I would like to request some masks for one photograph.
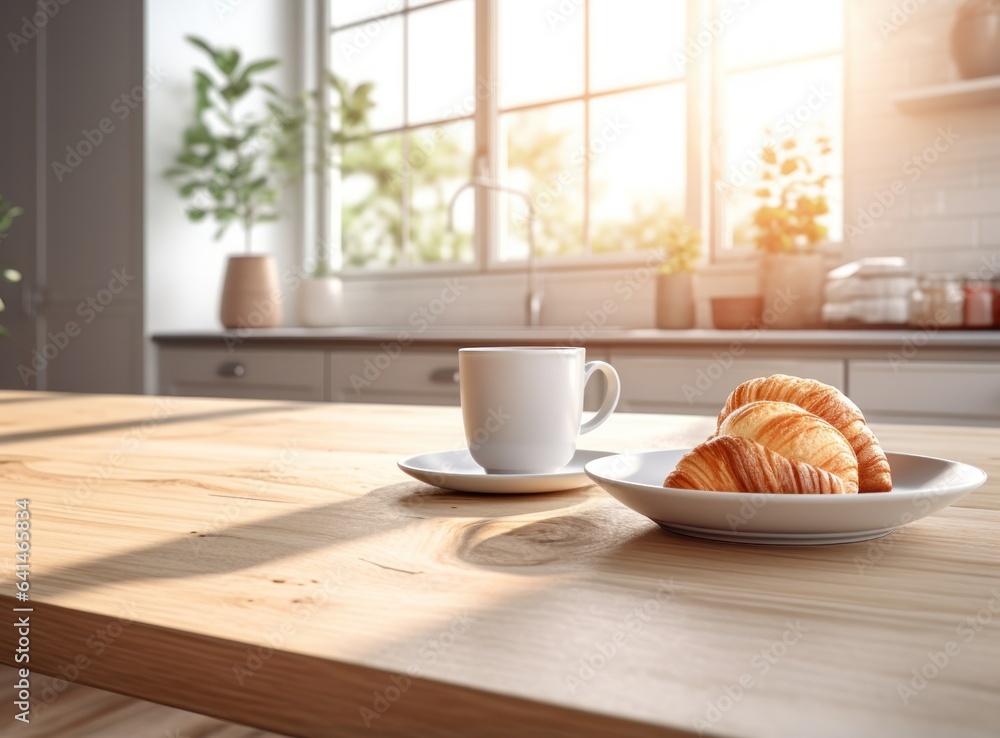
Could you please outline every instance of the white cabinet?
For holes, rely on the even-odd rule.
[[[867,420],[913,422],[953,422],[966,423],[977,420],[987,422],[1000,420],[1000,364],[993,362],[938,361],[896,361],[852,360],[849,364],[848,384],[850,397],[862,408]]]
[[[250,348],[237,348],[231,351],[224,346],[196,347],[161,346],[159,350],[159,393],[166,395],[307,401],[323,401],[325,397],[325,350],[315,350]]]
[[[737,357],[725,352],[717,352],[704,358],[678,357],[635,352],[613,351],[610,360],[620,374],[622,382],[622,399],[618,409],[628,412],[656,412],[713,415],[719,413],[732,389],[749,379],[780,373],[813,378],[841,389],[845,389],[845,361],[833,359],[801,359],[754,357]]]

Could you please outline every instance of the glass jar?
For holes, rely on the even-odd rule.
[[[993,324],[994,328],[1000,328],[1000,277],[993,282],[994,289],[993,308]]]
[[[924,275],[920,281],[918,289],[914,292],[914,296],[920,296],[920,305],[914,304],[914,323],[924,326],[931,325],[940,327],[959,328],[963,326],[965,318],[964,314],[965,296],[961,275],[941,273]]]
[[[965,280],[964,291],[965,296],[964,311],[964,326],[968,328],[992,328],[994,316],[994,291],[990,280],[973,276]]]

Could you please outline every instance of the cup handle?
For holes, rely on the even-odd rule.
[[[604,361],[594,361],[586,363],[583,380],[584,387],[595,372],[599,371],[603,373],[607,381],[607,391],[601,406],[593,417],[581,425],[580,434],[585,434],[595,429],[604,423],[616,408],[620,397],[620,379],[614,367]]]

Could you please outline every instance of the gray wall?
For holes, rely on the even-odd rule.
[[[14,50],[7,33],[22,34],[26,18],[41,20],[36,2],[17,0],[2,3],[0,18],[5,44],[0,51],[4,71],[11,69],[16,92],[2,124],[3,140],[16,151],[13,168],[0,170],[0,190],[28,207],[33,229],[20,221],[7,243],[17,242],[19,251],[9,250],[7,257],[30,276],[24,284],[38,284],[44,296],[33,346],[27,346],[29,320],[7,320],[18,336],[0,355],[0,384],[5,387],[25,387],[19,364],[40,372],[34,379],[40,389],[94,392],[142,392],[143,331],[142,306],[143,78],[143,3],[132,0],[72,0],[52,3],[39,34]],[[36,349],[44,359],[24,353]],[[22,193],[39,193],[33,200]]]

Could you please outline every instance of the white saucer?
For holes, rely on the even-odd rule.
[[[584,470],[585,464],[613,453],[604,451],[577,450],[569,464],[557,471],[537,474],[489,474],[473,460],[467,449],[430,453],[413,456],[396,462],[400,469],[416,479],[444,489],[460,492],[499,494],[522,494],[560,491],[586,486],[592,484]]]
[[[663,481],[687,449],[608,456],[587,464],[586,473],[616,499],[670,531],[694,537],[733,542],[797,545],[814,545],[862,541],[886,535],[896,528],[947,507],[982,485],[988,477],[983,470],[966,464],[931,457],[886,452],[894,484],[891,492],[844,495],[788,495],[686,490],[662,487]]]

